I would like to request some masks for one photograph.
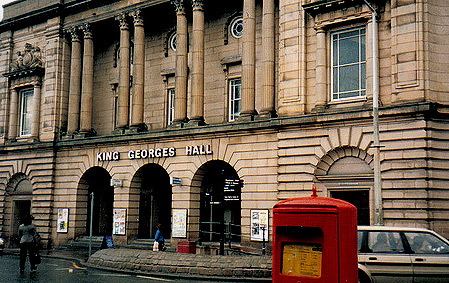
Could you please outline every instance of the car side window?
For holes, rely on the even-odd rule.
[[[420,232],[405,232],[405,235],[412,251],[416,254],[449,254],[449,245],[444,242],[440,239],[434,235],[430,233]]]
[[[404,251],[403,244],[399,232],[377,231],[370,231],[368,238],[368,246],[369,250],[375,253],[403,253]]]

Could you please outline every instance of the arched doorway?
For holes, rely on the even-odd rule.
[[[204,231],[200,235],[200,241],[219,241],[223,231],[232,233],[231,241],[236,242],[241,242],[241,193],[242,183],[237,173],[233,167],[224,161],[216,160],[212,160],[202,165],[195,174],[194,180],[200,188],[200,231]]]
[[[372,211],[370,202],[373,184],[373,170],[371,167],[373,158],[365,152],[355,147],[341,147],[335,149],[327,154],[319,163],[316,170],[316,177],[319,182],[325,185],[329,197],[335,198],[347,201],[357,207],[357,211],[358,225],[370,225],[372,215]]]
[[[92,222],[92,235],[99,236],[112,235],[113,217],[114,188],[110,184],[111,177],[107,171],[100,167],[92,167],[84,173],[80,180],[78,193],[84,195],[88,202],[83,202],[82,206],[86,206],[87,210],[86,232],[86,236],[90,234],[90,225],[91,215],[93,215]],[[93,210],[91,214],[91,205],[92,195],[93,197]]]
[[[33,188],[31,182],[24,173],[17,173],[9,181],[6,187],[4,212],[4,225],[3,230],[9,247],[18,247],[20,240],[18,231],[19,225],[23,223],[24,217],[31,214]]]
[[[138,238],[144,239],[153,238],[156,232],[156,228],[157,224],[161,224],[161,229],[165,238],[170,238],[171,226],[172,189],[170,182],[170,177],[163,167],[156,164],[146,164],[137,171],[131,183],[131,187],[139,190],[139,209]]]

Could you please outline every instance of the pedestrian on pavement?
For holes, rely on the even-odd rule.
[[[156,229],[157,227],[157,231],[155,235],[155,240],[158,244],[158,247],[159,251],[165,251],[166,249],[165,245],[165,241],[163,235],[161,231],[161,224],[157,224]]]
[[[20,274],[24,274],[26,259],[28,253],[31,268],[31,272],[35,272],[37,270],[36,263],[36,253],[37,245],[35,240],[35,236],[38,235],[36,230],[36,226],[32,223],[33,217],[30,215],[25,215],[23,223],[19,226],[20,248]]]

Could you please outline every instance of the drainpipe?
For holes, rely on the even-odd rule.
[[[375,219],[374,225],[383,225],[382,193],[381,181],[380,158],[379,124],[379,115],[378,111],[379,103],[379,84],[378,55],[378,39],[377,16],[376,10],[372,6],[367,0],[363,0],[372,13],[372,55],[373,59],[372,68],[373,76],[372,80],[373,88],[373,146],[375,150],[374,155],[374,205],[375,209],[374,213]]]

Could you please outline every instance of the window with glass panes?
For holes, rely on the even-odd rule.
[[[239,117],[241,109],[241,78],[235,78],[229,80],[229,121],[234,121]]]
[[[365,28],[357,28],[354,29],[331,33],[332,45],[332,100],[339,100],[363,97],[366,95],[366,67],[365,44]]]
[[[26,136],[31,135],[32,115],[33,100],[34,92],[31,88],[27,90],[22,90],[20,93],[20,122],[19,127],[20,131],[20,136]]]
[[[168,108],[167,115],[167,123],[168,125],[172,124],[174,119],[175,103],[175,89],[173,88],[171,88],[167,90],[168,100],[168,105],[167,110]]]

